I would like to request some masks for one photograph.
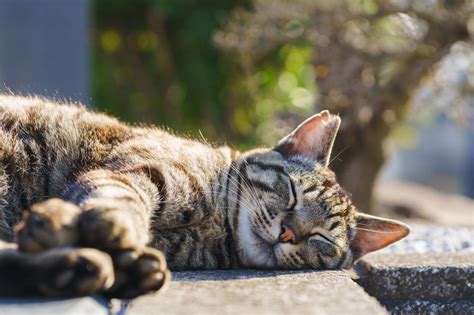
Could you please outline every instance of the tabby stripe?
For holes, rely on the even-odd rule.
[[[332,213],[327,216],[326,215],[326,219],[329,219],[335,217],[342,217],[344,214],[341,212],[336,212]]]
[[[24,149],[27,156],[28,162],[32,169],[32,171],[29,176],[30,176],[31,184],[33,183],[38,186],[43,186],[43,190],[40,188],[39,195],[42,196],[46,195],[46,190],[44,190],[44,184],[44,180],[42,176],[37,176],[41,171],[42,167],[40,159],[41,159],[41,153],[34,150],[30,141],[22,140],[25,142]],[[39,198],[33,192],[29,197],[32,199],[28,201],[30,204],[36,202]],[[35,187],[31,190],[37,190],[39,187]]]
[[[240,172],[243,178],[248,182],[250,182],[250,180],[247,174],[247,167],[250,165],[246,164],[242,164],[241,168],[242,168],[241,172]],[[268,215],[265,209],[260,209],[261,208],[259,205],[259,208],[262,212],[263,214],[263,218],[265,222],[267,225],[271,225],[270,221],[267,216]]]
[[[235,171],[236,166],[233,161],[229,166],[227,171],[227,175],[225,179],[225,198],[224,202],[225,206],[224,209],[226,212],[225,226],[226,230],[225,245],[229,253],[230,263],[232,267],[236,267],[238,265],[238,261],[236,260],[238,256],[235,249],[233,245],[233,239],[236,239],[237,235],[238,225],[238,219],[239,205],[235,200],[236,204],[232,212],[232,219],[229,215],[229,200],[230,186],[233,172]],[[237,173],[238,178],[237,187],[237,193],[240,194],[240,177]],[[240,204],[240,195],[238,198]]]
[[[332,191],[328,193],[330,194],[325,196],[322,199],[326,201],[332,201],[333,199],[337,194],[336,192]]]
[[[272,187],[268,184],[264,182],[255,180],[253,180],[249,182],[251,182],[252,186],[266,192],[272,192],[277,193],[277,191]]]
[[[91,183],[91,186],[98,188],[101,187],[114,187],[119,188],[132,193],[137,196],[141,203],[142,202],[145,206],[146,204],[145,199],[135,187],[127,180],[118,176],[112,176],[114,177],[99,178],[95,181]]]
[[[143,199],[141,197],[135,190],[121,184],[116,183],[104,185],[100,185],[96,186],[96,190],[99,194],[97,195],[101,197],[103,196],[103,190],[108,189],[114,189],[114,196],[106,196],[109,197],[113,198],[128,197],[133,198],[133,200],[137,202],[142,202],[140,203],[145,204]],[[101,193],[102,190],[102,195]]]
[[[344,201],[339,199],[337,203],[333,204],[333,207],[337,207],[342,205],[346,203]]]
[[[43,167],[39,168],[39,172],[42,179],[42,190],[44,195],[49,195],[49,177],[50,173],[49,168],[50,168],[48,154],[48,148],[51,147],[47,145],[44,136],[40,133],[35,130],[28,130],[28,135],[32,141],[38,146],[39,150],[38,154],[35,154],[37,161],[38,165]],[[26,139],[22,138],[22,142]]]
[[[313,184],[306,188],[303,192],[304,194],[312,192],[318,189],[320,185],[317,183],[313,183]]]
[[[283,167],[280,165],[271,164],[267,164],[257,161],[249,160],[251,161],[248,161],[247,165],[253,165],[257,166],[263,170],[266,171],[266,170],[270,170],[280,173],[286,174],[286,173]]]
[[[297,256],[293,253],[290,253],[290,256],[295,264],[295,265],[299,265],[297,264],[301,261],[299,261]]]
[[[352,205],[350,204],[348,204],[343,211],[342,210],[344,216],[347,216],[352,208]]]
[[[325,181],[324,179],[323,186],[324,186],[328,188],[333,187],[335,184],[335,182],[327,179]]]
[[[260,223],[262,223],[262,227],[264,227],[264,228],[268,225],[270,225],[270,223],[266,217],[265,215],[260,212],[255,212],[256,215],[259,220]]]
[[[182,233],[184,234],[180,234],[178,238],[171,242],[171,246],[167,249],[166,256],[167,259],[173,264],[177,264],[179,265],[181,263],[176,263],[177,258],[179,258],[177,254],[180,254],[180,249],[186,248],[186,244],[183,242],[187,239],[187,234]]]
[[[229,189],[230,183],[230,181],[232,177],[233,167],[229,167],[229,169],[227,175],[225,187],[226,188],[225,193],[225,206],[226,212],[228,208],[229,210],[229,193],[230,187]]]
[[[239,225],[238,217],[240,212],[240,206],[242,179],[242,172],[244,169],[244,164],[242,163],[239,168],[239,172],[237,174],[238,178],[237,179],[237,190],[236,203],[236,207],[234,208],[232,220],[233,224],[234,232],[235,230],[236,234],[238,233]]]
[[[159,206],[153,210],[157,211],[161,210],[165,203],[167,199],[167,190],[164,176],[162,172],[157,167],[152,165],[145,164],[141,165],[131,168],[127,169],[122,169],[119,171],[126,172],[134,172],[138,171],[142,173],[147,176],[150,180],[157,188],[159,192],[160,202]]]
[[[341,225],[341,221],[338,220],[338,221],[333,222],[329,228],[329,231],[331,231]]]
[[[255,219],[256,218],[258,223],[260,223],[260,226],[263,228],[265,228],[265,224],[259,213],[256,213]]]
[[[352,229],[348,227],[346,229],[346,241],[348,242],[353,240],[351,238],[352,234]]]
[[[295,187],[293,181],[290,179],[289,178],[290,183],[290,187],[294,202],[288,210],[290,211],[294,211],[294,209],[297,203],[297,195]]]
[[[296,254],[303,263],[304,261],[303,257],[300,252],[296,252]]]
[[[317,257],[317,259],[319,267],[322,269],[327,269],[327,266],[320,254],[318,252]]]
[[[196,176],[193,174],[181,164],[173,161],[172,165],[188,177],[192,187],[196,192],[198,196],[197,204],[198,203],[200,208],[199,209],[203,214],[205,213],[207,208],[208,208],[207,204],[206,195],[204,194],[204,190]]]
[[[216,261],[216,268],[224,268],[225,266],[229,266],[229,257],[228,253],[229,253],[228,249],[226,248],[226,244],[218,243],[211,249],[212,253],[212,256],[215,257]],[[227,219],[226,221],[225,219],[226,223],[227,225]],[[227,239],[227,234],[226,236],[226,241]]]
[[[324,187],[318,194],[316,198],[320,198],[328,189],[330,187]]]

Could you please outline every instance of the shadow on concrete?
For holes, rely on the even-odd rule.
[[[27,314],[29,315],[38,313],[45,314],[92,314],[105,315],[109,314],[109,305],[108,301],[101,297],[97,296],[87,297],[68,299],[55,299],[57,300],[41,298],[0,298],[0,315],[12,315]]]
[[[289,275],[313,273],[318,273],[322,271],[310,270],[299,270],[295,271],[285,270],[274,270],[270,271],[266,270],[244,269],[239,269],[237,270],[224,270],[202,271],[197,272],[195,271],[186,271],[172,272],[172,277],[173,281],[181,282],[184,281],[229,281],[241,279],[248,279],[261,278],[274,277],[280,275]]]

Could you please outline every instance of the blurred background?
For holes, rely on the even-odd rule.
[[[0,0],[0,91],[41,95],[80,102],[130,122],[141,122],[170,127],[179,133],[219,143],[225,142],[242,150],[256,146],[273,144],[308,116],[325,108],[340,115],[343,123],[333,153],[331,166],[358,206],[368,212],[390,211],[399,216],[425,218],[426,210],[439,212],[439,220],[447,218],[452,208],[462,208],[473,222],[474,171],[474,1],[469,0],[129,0]]]

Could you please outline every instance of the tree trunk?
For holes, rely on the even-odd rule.
[[[433,53],[428,54],[424,51],[416,49],[408,53],[403,53],[393,56],[382,55],[374,56],[354,48],[342,41],[335,34],[327,47],[319,47],[314,60],[315,71],[317,75],[316,82],[320,90],[318,108],[327,109],[341,116],[342,124],[333,151],[333,160],[330,166],[336,173],[341,184],[352,196],[354,203],[362,211],[373,214],[373,186],[386,159],[383,146],[392,129],[401,121],[406,118],[410,98],[420,81],[448,51],[453,43],[469,36],[464,24],[446,24],[440,25],[431,25],[422,45],[429,45],[436,48]],[[380,71],[388,62],[397,64],[397,69],[388,82],[384,82],[379,76]]]
[[[373,129],[369,132],[361,130],[342,129],[338,135],[333,152],[335,157],[330,166],[336,173],[339,181],[342,185],[352,196],[353,201],[361,211],[368,213],[373,213],[372,204],[372,188],[379,172],[385,161],[385,157],[382,146],[385,139],[386,129],[382,130]]]

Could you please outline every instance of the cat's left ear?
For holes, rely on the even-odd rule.
[[[325,110],[309,118],[302,123],[291,133],[279,141],[275,149],[287,158],[297,156],[310,159],[321,163],[326,166],[329,164],[331,153],[335,138],[340,125],[340,119],[337,115],[332,115],[326,110]]]
[[[355,235],[350,245],[353,256],[353,262],[368,253],[385,247],[403,238],[409,234],[410,230],[408,226],[401,222],[394,220],[386,219],[361,213],[356,213],[356,220]]]

